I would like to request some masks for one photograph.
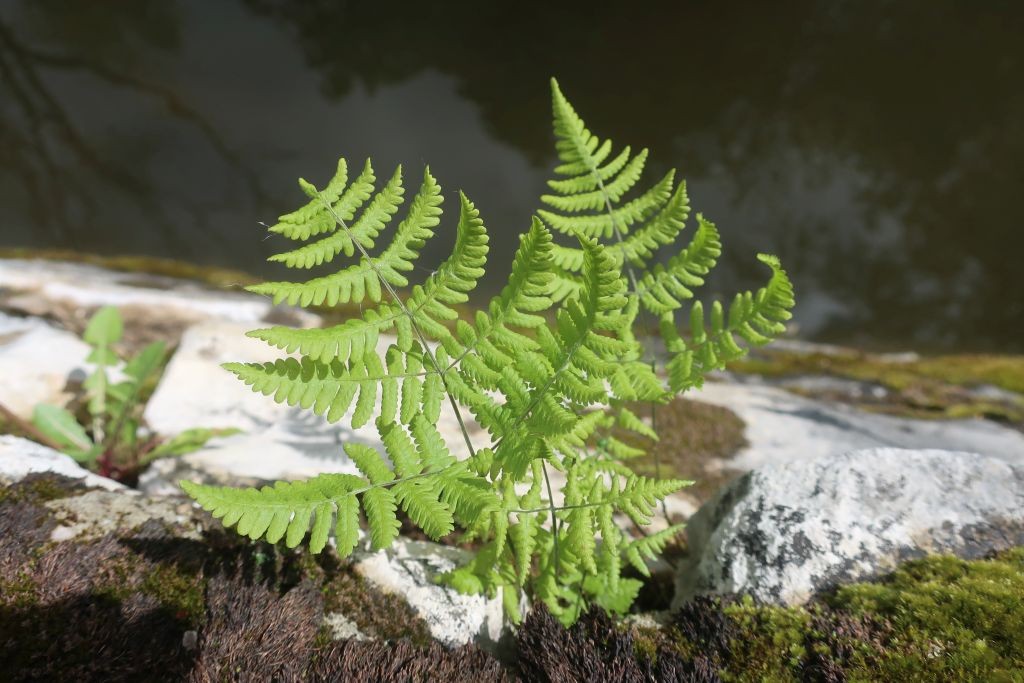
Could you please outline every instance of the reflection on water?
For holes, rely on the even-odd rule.
[[[617,141],[654,149],[653,175],[677,165],[688,180],[693,204],[721,226],[727,251],[709,287],[715,294],[757,285],[762,277],[752,251],[779,252],[797,284],[800,331],[806,337],[882,346],[1024,350],[1024,290],[1020,275],[1024,206],[1017,197],[1024,180],[1024,6],[1009,2],[851,2],[735,3],[729,8],[679,1],[549,8],[539,17],[489,3],[418,3],[400,11],[385,3],[163,0],[81,3],[53,0],[0,0],[0,245],[73,248],[104,253],[143,253],[240,268],[279,277],[263,260],[282,245],[259,237],[265,222],[300,202],[293,178],[326,179],[339,153],[358,163],[371,153],[381,174],[403,162],[411,185],[427,160],[452,199],[460,187],[476,201],[495,237],[490,287],[501,281],[516,233],[525,227],[552,165],[546,79],[554,73],[593,128]],[[429,259],[439,259],[450,243],[439,237]]]

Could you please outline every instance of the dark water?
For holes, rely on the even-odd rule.
[[[324,182],[341,154],[357,164],[372,154],[380,176],[402,161],[413,180],[427,161],[451,198],[462,187],[481,209],[495,243],[489,286],[504,278],[515,234],[526,227],[552,164],[547,78],[554,74],[593,129],[619,143],[652,147],[653,175],[675,165],[688,180],[693,206],[718,223],[727,249],[708,291],[715,294],[757,285],[763,276],[752,252],[779,253],[798,286],[798,326],[803,337],[884,347],[1024,350],[1024,4],[1013,2],[679,2],[559,4],[536,14],[512,4],[477,2],[414,3],[157,0],[108,1],[0,0],[0,246],[60,247],[108,254],[143,253],[281,276],[262,261],[284,245],[264,238],[259,224],[299,204],[294,177]],[[438,237],[434,260],[450,245]]]

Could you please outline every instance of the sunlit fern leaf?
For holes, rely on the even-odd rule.
[[[409,398],[410,413],[418,407],[421,393],[422,364],[418,352],[397,355],[398,363],[386,369],[374,351],[367,351],[361,359],[353,359],[347,365],[336,361],[329,364],[307,358],[298,359],[289,357],[266,363],[228,363],[223,366],[256,391],[272,397],[277,402],[312,410],[316,415],[325,415],[328,422],[338,422],[352,407],[351,424],[356,427],[366,424],[372,415],[377,397],[378,387],[381,387],[382,412],[392,414],[396,411],[399,400],[397,388],[400,384],[402,394]],[[389,391],[389,386],[393,386],[397,390]]]
[[[632,264],[642,268],[660,247],[673,244],[683,229],[689,213],[689,202],[684,181],[677,186],[672,197],[659,213],[637,230],[620,240],[614,240],[606,245],[612,256],[627,264]],[[575,280],[571,274],[578,272],[582,266],[584,252],[577,248],[555,244],[553,251],[553,262],[559,268],[565,271],[570,279]]]
[[[674,172],[670,171],[658,183],[636,198],[613,208],[610,212],[568,216],[545,210],[539,210],[538,215],[552,228],[566,234],[578,233],[590,237],[598,237],[611,238],[617,233],[624,235],[629,233],[633,225],[649,217],[666,205],[673,193]]]
[[[628,478],[619,490],[617,480],[613,482],[613,487],[604,500],[629,516],[631,520],[640,526],[646,526],[655,512],[655,505],[666,496],[686,486],[692,485],[692,481],[673,479],[656,479],[635,475]]]
[[[590,502],[586,491],[582,490],[580,477],[573,466],[567,471],[564,493],[564,505],[568,510],[565,514],[566,540],[568,546],[572,548],[586,572],[593,574],[597,572],[596,559],[596,539],[594,509],[588,506]]]
[[[357,244],[365,249],[372,249],[377,236],[398,210],[403,200],[404,190],[402,183],[401,167],[399,166],[387,184],[373,198],[357,219],[353,220],[352,210],[346,210],[344,215],[326,207],[328,198],[321,199],[319,192],[309,184],[303,186],[310,191],[312,202],[321,202],[327,217],[338,226],[329,236],[291,251],[272,256],[268,259],[273,262],[281,262],[292,268],[308,268],[330,262],[341,252],[350,257],[355,253]],[[349,207],[342,206],[343,211]]]
[[[293,240],[304,241],[315,236],[336,230],[338,226],[337,220],[349,221],[362,204],[373,194],[375,178],[369,159],[365,162],[364,169],[351,185],[346,185],[348,177],[347,162],[342,157],[338,163],[336,174],[317,197],[311,198],[308,203],[296,211],[279,217],[279,222],[268,229]],[[305,190],[310,184],[300,179],[300,186]]]
[[[520,506],[528,512],[517,513],[517,523],[511,527],[509,534],[511,544],[515,558],[515,566],[518,585],[522,586],[526,583],[536,543],[537,534],[540,527],[540,520],[536,513],[530,511],[540,508],[541,504],[541,489],[543,478],[539,462],[533,466],[533,479],[531,485],[520,501]]]
[[[375,349],[380,335],[393,329],[397,320],[405,315],[397,306],[383,304],[375,309],[367,309],[360,318],[352,318],[338,325],[326,328],[299,329],[282,326],[253,330],[246,335],[264,341],[289,353],[298,352],[325,363],[336,359],[346,363],[351,357],[361,357],[366,351]]]
[[[719,302],[713,302],[709,316],[705,316],[703,305],[699,301],[693,304],[690,314],[690,340],[686,341],[679,335],[673,312],[662,314],[661,330],[670,358],[667,367],[670,388],[675,392],[701,385],[705,373],[724,367],[730,361],[743,356],[746,352],[739,342],[754,346],[765,344],[785,330],[784,324],[791,316],[791,310],[795,304],[792,284],[775,257],[761,254],[757,257],[773,271],[767,284],[755,293],[745,292],[736,295],[727,312]]]
[[[714,267],[721,252],[721,244],[719,234],[714,224],[704,219],[699,213],[697,217],[698,227],[688,247],[671,258],[665,265],[658,264],[640,277],[637,292],[645,308],[656,314],[660,314],[677,309],[682,305],[682,301],[693,297],[693,289],[703,285],[705,275]]]
[[[310,551],[319,553],[326,545],[327,533],[338,505],[342,505],[346,515],[350,513],[352,503],[344,499],[354,497],[354,492],[365,485],[364,479],[344,474],[326,474],[301,482],[282,482],[257,490],[207,486],[185,481],[180,483],[183,489],[216,518],[221,518],[225,526],[237,526],[238,532],[255,540],[265,536],[269,542],[276,542],[284,536],[287,547],[295,547],[302,541],[312,520],[315,530],[309,541]],[[350,539],[350,534],[346,528],[346,545]],[[346,518],[343,523],[347,525],[352,521]]]
[[[621,550],[623,556],[636,570],[645,576],[651,576],[644,558],[655,559],[664,549],[666,545],[682,531],[685,525],[680,524],[670,526],[662,530],[631,541],[623,546]]]
[[[451,533],[454,527],[454,518],[448,505],[439,499],[440,491],[434,482],[426,479],[400,481],[393,488],[397,501],[406,512],[411,520],[433,539],[437,540]]]
[[[642,236],[623,251],[623,257],[635,259],[665,238],[664,233],[675,227],[675,221],[685,209],[685,191],[673,193],[674,171],[670,171],[656,184],[629,201],[622,201],[640,180],[648,153],[646,149],[632,157],[628,147],[606,163],[612,149],[611,140],[602,142],[586,128],[585,124],[562,93],[556,81],[552,79],[553,117],[557,151],[560,163],[555,172],[565,178],[548,182],[555,194],[543,195],[541,200],[552,209],[537,212],[541,218],[554,229],[567,234],[581,234],[591,237],[624,238],[638,222]],[[575,270],[572,255],[565,253],[559,255],[559,266],[571,271]],[[656,214],[660,215],[649,227],[641,223]]]
[[[302,283],[286,282],[271,282],[250,286],[248,291],[273,297],[276,304],[285,301],[290,304],[335,306],[339,303],[360,302],[367,298],[374,302],[381,301],[382,287],[381,281],[392,287],[404,287],[409,283],[403,273],[413,269],[413,264],[426,240],[433,236],[432,227],[438,224],[442,199],[440,188],[429,172],[425,171],[424,183],[411,204],[408,215],[400,224],[392,240],[384,251],[377,257],[363,257],[355,264],[328,275]],[[364,216],[373,211],[370,223],[385,222],[389,216],[384,207],[391,207],[401,193],[400,176],[396,170],[397,188],[385,188],[371,204]],[[377,198],[386,197],[377,204]]]
[[[634,432],[652,440],[658,440],[658,434],[653,428],[631,410],[625,406],[617,407],[616,414],[617,425],[624,429]]]
[[[422,285],[415,285],[405,305],[424,333],[434,338],[448,338],[445,324],[457,318],[458,314],[451,306],[464,303],[482,275],[488,248],[486,231],[475,207],[465,196],[460,194],[460,218],[457,226],[456,243],[451,255]],[[399,348],[408,349],[413,339],[412,327],[408,323],[406,310],[392,302],[385,302],[374,308],[368,309],[360,316],[328,328],[299,329],[279,326],[249,332],[248,336],[260,339],[289,353],[298,352],[325,362],[338,359],[345,363],[350,357],[361,357],[366,350],[375,348],[379,335],[395,329],[399,335]]]
[[[349,442],[344,445],[345,452],[365,477],[374,485],[380,485],[394,480],[395,475],[376,449],[356,442]]]
[[[397,503],[394,495],[388,488],[373,488],[364,492],[362,500],[365,514],[370,531],[371,544],[374,549],[381,549],[389,547],[397,537],[401,525],[397,518]]]

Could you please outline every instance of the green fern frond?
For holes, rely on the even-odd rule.
[[[337,217],[345,221],[351,220],[358,209],[373,194],[375,178],[369,159],[365,162],[364,169],[351,185],[346,186],[347,180],[347,161],[343,158],[339,160],[335,175],[321,193],[322,197],[313,197],[305,206],[294,212],[281,216],[278,223],[268,229],[292,240],[302,241],[327,232],[333,232],[337,227]],[[309,183],[300,179],[300,187],[305,191],[310,187]]]
[[[404,190],[402,186],[401,167],[399,166],[383,189],[373,197],[370,204],[353,224],[346,229],[339,230],[335,228],[352,220],[354,211],[363,203],[366,185],[356,185],[359,191],[353,192],[353,202],[346,202],[344,195],[338,203],[342,213],[333,208],[328,212],[325,206],[322,220],[330,220],[336,226],[331,235],[320,240],[291,251],[271,256],[270,261],[281,262],[292,268],[308,268],[332,261],[336,255],[343,252],[350,257],[354,254],[357,244],[366,249],[373,248],[376,237],[397,211],[403,200]],[[320,198],[320,194],[311,185],[305,184],[304,188],[311,197],[311,202],[328,202],[329,197]]]
[[[464,303],[482,275],[488,249],[488,237],[478,211],[468,199],[460,193],[460,213],[455,246],[451,255],[423,285],[416,285],[406,303],[407,308],[424,332],[437,339],[448,334],[444,323],[457,319],[458,313],[449,306]],[[378,307],[369,309],[359,317],[329,328],[298,329],[280,326],[252,331],[248,335],[266,342],[289,353],[298,352],[326,363],[332,360],[348,361],[350,357],[360,357],[369,349],[375,348],[380,335],[395,329],[399,336],[398,348],[409,349],[413,340],[413,332],[405,311],[395,303],[382,303]]]
[[[696,385],[707,371],[780,333],[793,305],[791,284],[775,259],[762,257],[774,275],[757,294],[740,294],[727,309],[713,303],[706,319],[700,302],[690,308],[690,337],[681,335],[674,316],[716,262],[722,248],[714,225],[700,216],[690,246],[657,265],[658,251],[675,244],[690,214],[686,189],[671,170],[653,186],[639,187],[649,152],[618,151],[592,134],[552,81],[554,119],[559,162],[542,210],[519,241],[506,287],[472,316],[460,315],[483,274],[489,248],[486,230],[473,204],[461,193],[455,247],[442,265],[421,283],[411,283],[408,276],[441,215],[441,189],[429,172],[387,245],[375,244],[402,204],[401,168],[379,192],[370,162],[351,184],[344,159],[324,189],[299,181],[312,201],[281,219],[270,231],[305,244],[272,258],[292,268],[307,268],[348,255],[355,262],[307,282],[271,282],[251,290],[301,306],[357,302],[363,313],[326,329],[266,328],[249,334],[294,356],[267,363],[232,363],[224,366],[257,391],[335,421],[347,416],[355,428],[374,421],[381,448],[350,442],[343,447],[360,475],[323,475],[304,482],[241,490],[183,483],[186,492],[242,535],[295,546],[305,539],[314,553],[324,549],[332,532],[342,556],[357,547],[362,512],[374,548],[386,547],[399,535],[399,510],[434,539],[461,528],[463,540],[480,539],[482,546],[471,562],[443,579],[461,591],[501,596],[509,619],[517,619],[523,593],[545,603],[564,624],[572,623],[590,603],[624,613],[635,598],[641,584],[620,574],[626,562],[645,572],[645,560],[662,551],[678,527],[627,543],[613,516],[621,512],[640,525],[648,523],[660,501],[689,482],[638,477],[622,462],[643,453],[620,434],[622,429],[653,439],[658,435],[625,404],[634,401],[664,402],[676,391]],[[669,357],[667,388],[637,337],[637,322],[646,310],[659,316]],[[470,457],[458,461],[436,427],[445,405],[454,409]],[[549,471],[563,473],[562,503],[556,507]],[[466,425],[465,410],[484,428],[482,444]],[[555,244],[551,230],[573,237],[572,246]],[[378,349],[385,334],[394,334],[382,354]]]
[[[707,320],[701,302],[693,303],[690,314],[691,339],[688,343],[679,335],[673,312],[665,313],[661,319],[661,329],[670,357],[667,367],[670,388],[676,392],[700,385],[706,372],[725,367],[726,363],[743,356],[746,352],[738,342],[743,341],[752,346],[762,345],[783,332],[795,302],[792,284],[776,257],[762,254],[757,258],[771,268],[772,274],[767,284],[755,293],[745,292],[737,294],[726,313],[720,302],[714,302]]]
[[[632,540],[621,548],[622,557],[644,576],[651,576],[644,558],[653,560],[664,551],[665,546],[683,530],[685,525],[680,524],[670,526],[652,534]]]
[[[632,226],[663,208],[673,194],[674,171],[670,171],[655,185],[637,198],[619,206],[606,213],[568,216],[540,209],[537,214],[554,229],[566,234],[581,234],[592,238],[602,237],[609,238],[618,233],[625,235],[629,233]]]
[[[328,364],[308,358],[286,358],[264,363],[228,363],[223,366],[256,391],[274,397],[275,402],[312,410],[316,415],[325,415],[328,422],[338,422],[355,403],[350,423],[357,428],[368,422],[377,403],[378,388],[381,388],[381,413],[393,414],[400,409],[405,424],[420,407],[424,374],[420,352],[413,350],[408,353],[389,354],[392,361],[386,369],[374,351],[367,351],[361,359],[351,359],[348,365],[335,361]]]
[[[286,282],[269,282],[247,287],[248,291],[273,297],[275,303],[285,302],[302,306],[360,302],[367,298],[376,303],[381,300],[382,286],[381,281],[393,287],[405,287],[409,283],[402,273],[413,269],[413,264],[426,240],[433,236],[432,227],[438,224],[440,214],[441,188],[426,170],[423,185],[413,201],[406,219],[400,224],[393,239],[384,252],[375,258],[362,257],[359,262],[332,274],[302,283]],[[397,207],[397,202],[402,193],[400,167],[391,184],[379,193],[352,230],[365,220],[365,230],[384,224]],[[288,263],[297,266],[306,263],[311,253],[313,259],[331,260],[337,252],[331,247],[324,250],[313,250],[305,256],[295,256],[296,261]],[[343,228],[338,235],[356,234],[347,228]]]
[[[351,513],[355,492],[366,484],[361,478],[343,474],[325,474],[300,482],[279,482],[271,487],[241,489],[226,487],[205,486],[186,481],[180,482],[183,490],[227,527],[235,526],[238,533],[254,540],[264,537],[273,544],[284,538],[287,547],[297,547],[313,524],[308,544],[312,552],[319,553],[325,546],[336,511],[341,509],[343,513],[338,522],[337,535],[347,547],[358,524],[352,525]],[[339,541],[339,551],[343,544]]]
[[[673,479],[654,479],[637,475],[627,478],[620,491],[617,480],[613,480],[612,487],[604,501],[608,504],[613,505],[619,510],[626,514],[639,526],[644,526],[648,525],[655,511],[656,504],[670,494],[694,483],[690,481]]]
[[[637,293],[644,307],[648,310],[658,315],[680,308],[682,300],[693,298],[693,289],[704,284],[703,277],[714,267],[721,252],[720,236],[714,224],[704,219],[699,213],[697,217],[698,227],[688,247],[672,257],[665,265],[657,264],[649,271],[643,274],[639,280]]]

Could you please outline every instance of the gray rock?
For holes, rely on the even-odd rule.
[[[357,625],[341,612],[331,612],[324,616],[323,624],[329,631],[330,637],[334,640],[342,640],[353,639],[362,641],[371,639],[359,629]]]
[[[971,558],[1024,543],[1024,469],[1001,459],[963,452],[878,448],[763,467],[745,475],[723,489],[688,522],[690,561],[679,568],[676,586],[676,606],[698,594],[746,593],[764,602],[798,604],[835,585],[877,577],[893,569],[901,561],[939,551]]]
[[[101,488],[111,491],[126,491],[125,487],[116,481],[91,473],[81,467],[69,456],[29,440],[10,435],[0,435],[0,479],[8,483],[19,481],[30,474],[49,472],[80,480],[87,486]]]
[[[448,646],[455,647],[472,642],[485,648],[495,649],[503,635],[503,615],[500,595],[492,599],[477,595],[463,595],[452,588],[435,583],[436,578],[441,574],[468,562],[473,555],[460,549],[433,543],[399,538],[390,548],[376,552],[363,552],[354,557],[354,568],[370,582],[382,590],[401,595],[427,624],[433,637]]]
[[[111,533],[122,533],[137,529],[153,520],[165,525],[175,525],[180,529],[179,537],[194,540],[201,538],[198,528],[188,526],[192,511],[189,502],[167,498],[146,498],[131,489],[120,491],[90,491],[79,496],[63,498],[46,503],[58,525],[51,531],[51,540],[57,542],[72,540],[84,541],[100,539]]]

